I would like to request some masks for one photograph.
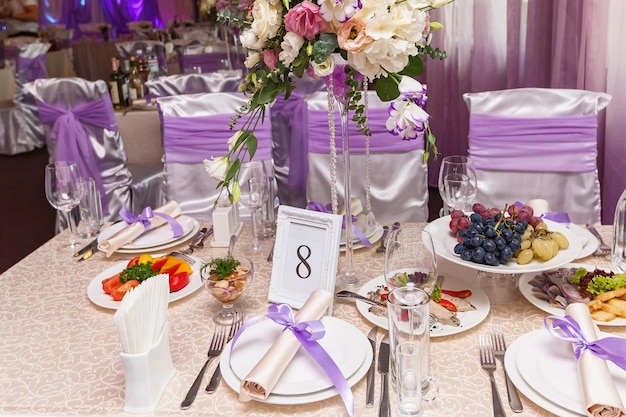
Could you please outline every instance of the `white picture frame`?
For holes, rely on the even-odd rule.
[[[278,207],[276,237],[273,253],[273,264],[268,296],[268,301],[272,303],[288,303],[292,308],[300,309],[313,291],[321,289],[334,293],[338,264],[342,222],[342,215],[319,212],[282,205]],[[332,315],[332,304],[327,313]]]

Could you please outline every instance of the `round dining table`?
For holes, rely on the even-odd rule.
[[[100,307],[90,300],[87,289],[94,278],[115,264],[126,262],[134,255],[117,253],[108,258],[101,251],[83,262],[58,248],[69,239],[65,230],[40,247],[0,276],[3,299],[0,308],[0,415],[129,416],[125,411],[125,376],[120,357],[122,346],[113,318],[115,310]],[[153,415],[160,416],[348,416],[343,400],[337,395],[324,400],[301,404],[269,404],[258,401],[240,402],[237,393],[223,381],[214,394],[205,394],[204,387],[217,362],[211,363],[194,404],[187,410],[180,410],[180,404],[206,359],[207,350],[216,326],[213,320],[222,305],[202,287],[194,292],[168,305],[167,318],[169,323],[171,356],[176,372],[163,393]],[[489,377],[479,364],[479,335],[498,325],[509,345],[521,336],[543,328],[546,312],[538,308],[520,294],[513,302],[492,305],[483,321],[468,329],[452,335],[431,338],[431,373],[438,380],[439,396],[435,401],[425,404],[423,416],[493,416]],[[272,239],[263,241],[259,253],[251,257],[255,267],[255,276],[250,286],[236,302],[236,306],[245,311],[247,319],[267,313],[268,294],[273,264],[267,257],[274,247]],[[378,244],[354,251],[354,264],[359,280],[355,291],[383,273],[385,255],[376,251]],[[354,300],[334,298],[333,316],[349,323],[366,335],[374,325],[357,310]],[[366,407],[366,377],[359,380],[352,388],[355,416],[377,416],[380,396],[380,374],[376,373],[374,407]],[[438,273],[476,285],[475,269],[463,268],[441,259]],[[523,409],[521,416],[555,416],[520,393]],[[192,255],[206,262],[226,254],[226,248],[214,248],[209,243]],[[499,362],[495,377],[507,417],[515,414],[509,409],[502,367]],[[245,223],[234,250],[236,257],[251,243],[251,226]],[[575,262],[603,267],[610,267],[610,257],[597,257],[590,255]],[[601,327],[609,334],[626,337],[624,327]],[[607,241],[611,240],[611,226],[600,226],[599,231]],[[336,292],[344,288],[341,282],[337,282]],[[341,254],[339,262],[340,270],[344,260]],[[385,331],[379,330],[379,342]],[[167,251],[187,246],[182,244]]]

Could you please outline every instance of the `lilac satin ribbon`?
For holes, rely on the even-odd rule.
[[[151,207],[146,207],[140,215],[135,215],[124,208],[121,209],[119,213],[120,217],[129,225],[141,222],[144,228],[144,232],[148,231],[151,226],[150,220],[155,216],[163,218],[171,226],[173,233],[173,238],[177,238],[183,235],[183,229],[179,222],[169,215],[159,212],[153,211]]]
[[[325,336],[325,329],[322,322],[318,320],[298,322],[296,325],[292,308],[287,304],[273,304],[268,307],[268,313],[263,315],[254,317],[243,324],[239,331],[234,335],[230,348],[230,358],[232,358],[232,351],[239,336],[250,326],[265,317],[269,318],[278,324],[284,327],[283,331],[290,330],[305,349],[324,371],[334,385],[344,402],[346,408],[350,416],[354,416],[354,403],[353,396],[347,381],[339,368],[331,357],[317,341]]]
[[[534,118],[520,118],[496,116],[484,114],[470,114],[469,145],[468,155],[473,159],[477,169],[484,169],[508,171],[549,172],[591,172],[597,170],[597,119],[596,115]]]
[[[55,160],[60,161],[74,161],[82,177],[86,178],[93,177],[100,192],[104,214],[109,215],[107,199],[100,170],[95,153],[83,124],[91,125],[105,129],[117,131],[117,124],[110,99],[104,98],[86,103],[69,109],[62,105],[58,105],[37,101],[40,119],[43,125],[49,125],[53,127],[50,137],[52,141],[56,141]]]
[[[178,117],[163,115],[163,135],[165,163],[202,163],[204,159],[225,155],[228,151],[227,141],[236,131],[229,128],[233,113],[216,115],[188,117]],[[254,132],[258,143],[257,151],[254,158],[258,160],[270,160],[272,151],[271,130],[270,122],[258,126]]]
[[[585,350],[590,352],[601,359],[610,361],[626,371],[626,358],[623,353],[626,352],[626,339],[615,337],[608,337],[590,342],[587,340],[578,323],[569,315],[562,317],[552,315],[544,318],[544,324],[549,333],[557,338],[575,345],[574,355],[577,361]],[[557,329],[556,328],[560,329],[560,333]]]
[[[36,57],[29,58],[18,55],[16,59],[16,70],[19,75],[22,82],[29,82],[41,78],[48,78],[48,75],[46,65],[46,54],[43,54]]]
[[[227,59],[227,53],[205,53],[203,54],[184,54],[180,55],[180,66],[183,72],[194,67],[200,67],[203,72],[214,72],[221,69],[221,61]]]
[[[357,227],[353,223],[357,221],[357,216],[352,216],[352,220],[353,222],[352,227],[352,231],[359,239],[364,246],[371,247],[372,244],[364,233]],[[329,213],[332,211],[332,207],[330,204],[324,205],[318,202],[309,202],[307,205],[307,209],[311,210],[325,213]],[[342,218],[342,229],[346,229],[346,220],[345,215]]]
[[[547,219],[558,223],[569,224],[571,223],[569,216],[566,212],[546,212],[548,213],[543,213],[537,216],[543,219]],[[514,204],[519,208],[523,207],[525,205],[517,200]]]

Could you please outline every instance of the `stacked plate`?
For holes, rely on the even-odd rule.
[[[172,229],[166,224],[146,232],[133,241],[119,248],[116,252],[121,253],[133,254],[150,252],[152,253],[170,248],[186,241],[197,233],[200,228],[199,222],[189,216],[181,215],[175,219],[181,224],[184,233],[178,237],[173,237]],[[104,230],[99,236],[98,241],[100,242],[109,238],[127,226],[125,222],[120,222]]]
[[[310,403],[330,398],[338,394],[329,378],[311,356],[301,347],[287,367],[269,396],[265,402],[273,404],[299,404]],[[329,354],[347,379],[349,386],[356,384],[367,372],[372,361],[373,353],[367,338],[357,328],[346,322],[332,317],[323,317],[323,321],[327,334],[318,342]],[[239,393],[241,382],[269,349],[284,328],[270,320],[264,320],[246,329],[237,340],[236,344],[231,353],[230,342],[224,349],[221,356],[220,367],[224,380],[233,390]]]
[[[379,240],[380,240],[383,234],[383,226],[379,223],[375,223],[377,224],[364,232],[364,233],[372,245]],[[358,237],[353,234],[353,249],[359,249],[365,247],[365,246]],[[340,248],[341,251],[345,251],[345,233],[342,229]]]
[[[539,406],[559,416],[566,417],[579,417],[587,415],[582,397],[576,364],[571,344],[556,339],[545,330],[541,329],[524,335],[515,340],[508,348],[505,357],[505,365],[510,378],[520,392]],[[611,362],[607,362],[617,389],[624,403],[626,403],[626,374],[618,367]]]

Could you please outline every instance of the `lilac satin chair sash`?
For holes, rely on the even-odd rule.
[[[221,61],[227,59],[227,53],[206,53],[204,54],[184,54],[180,55],[180,65],[182,72],[183,72],[194,67],[200,67],[203,72],[213,72],[222,69]]]
[[[16,59],[16,69],[18,74],[20,74],[21,81],[26,82],[34,81],[35,79],[44,78],[48,78],[48,75],[46,67],[46,54],[41,55],[33,58],[28,58],[18,55]]]
[[[75,161],[81,175],[86,178],[90,177],[94,178],[101,195],[103,211],[108,215],[108,204],[106,204],[106,195],[101,174],[97,163],[97,159],[83,124],[91,125],[110,130],[117,130],[117,124],[110,101],[106,99],[100,99],[77,106],[72,109],[39,101],[37,104],[42,124],[52,126],[51,139],[57,142],[55,154],[55,161]]]
[[[307,153],[313,153],[328,154],[330,150],[329,141],[328,111],[308,110],[305,100],[300,100],[292,111],[293,117],[291,125],[295,127],[292,133],[289,174],[289,188],[301,190],[305,193],[308,171]],[[402,152],[423,149],[424,143],[422,139],[407,141],[400,140],[388,132],[385,126],[388,115],[388,107],[373,108],[368,108],[368,122],[371,133],[370,152],[374,153],[395,152]],[[366,137],[357,130],[356,123],[350,122],[349,129],[350,151],[357,153],[364,153],[366,149]],[[337,153],[342,154],[341,125],[339,113],[335,111],[335,132]]]
[[[204,159],[214,156],[224,156],[228,151],[227,139],[236,132],[228,128],[232,118],[232,114],[224,114],[207,116],[181,117],[164,116],[163,125],[165,163],[202,163]],[[271,160],[271,135],[270,122],[258,126],[254,132],[258,142],[257,150],[254,158],[258,160]]]
[[[541,118],[513,118],[481,114],[471,114],[469,137],[469,155],[474,160],[476,168],[507,171],[554,172],[591,172],[596,170],[597,144],[597,115],[551,117]]]

